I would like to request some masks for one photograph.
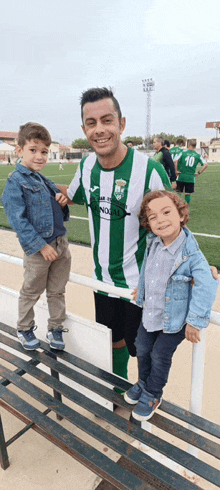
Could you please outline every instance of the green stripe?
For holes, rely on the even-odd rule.
[[[109,265],[108,271],[114,284],[120,285],[122,287],[128,287],[124,274],[123,268],[124,246],[124,237],[125,219],[129,219],[131,218],[126,216],[119,220],[115,220],[111,219],[110,224],[110,242]],[[116,204],[125,210],[126,208],[127,195],[129,191],[129,186],[132,169],[134,151],[130,147],[123,162],[122,166],[117,167],[114,173],[114,182],[112,192],[112,204],[111,209]],[[121,178],[129,183],[125,187],[124,195],[121,200],[117,200],[114,194],[115,190],[115,185],[116,180]]]

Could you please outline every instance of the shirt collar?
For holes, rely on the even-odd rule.
[[[167,250],[170,254],[174,255],[179,248],[182,244],[186,238],[185,232],[182,228],[181,231],[179,235],[170,245],[166,246],[164,246],[164,245],[161,238],[157,236],[155,240],[155,243],[159,243],[161,247],[165,250]]]
[[[31,175],[36,176],[36,174],[40,175],[39,174],[38,172],[34,172],[24,165],[20,163],[19,162],[16,166],[16,169],[20,171],[22,173],[27,175]]]

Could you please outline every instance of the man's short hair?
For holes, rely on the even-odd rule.
[[[161,136],[156,136],[155,139],[159,142],[160,142],[163,147],[164,145],[164,138]]]
[[[32,122],[29,122],[25,124],[20,126],[18,134],[18,144],[22,149],[28,140],[29,141],[33,139],[38,139],[44,142],[46,146],[48,146],[49,147],[52,141],[51,138],[49,131],[43,126],[40,124]]]
[[[188,204],[184,201],[174,192],[169,191],[165,190],[159,190],[155,191],[151,191],[146,194],[143,199],[139,216],[141,224],[146,230],[150,231],[151,229],[150,225],[149,224],[147,214],[148,206],[149,202],[153,200],[154,199],[161,198],[166,196],[170,198],[174,203],[178,211],[180,216],[183,220],[181,223],[181,227],[182,227],[188,222],[189,218],[189,211]]]
[[[181,138],[178,138],[176,141],[176,145],[179,146],[184,146],[185,145],[185,141]]]
[[[170,147],[170,143],[169,140],[164,140],[164,146],[167,146],[169,148]]]
[[[195,139],[191,139],[187,140],[187,147],[191,146],[195,148],[196,148],[197,140]]]
[[[101,88],[96,87],[98,88],[94,88],[88,89],[89,90],[83,92],[80,99],[81,109],[81,117],[83,122],[83,108],[86,103],[91,102],[95,102],[106,98],[110,98],[113,101],[114,107],[118,114],[119,120],[120,121],[121,121],[122,115],[121,111],[120,106],[116,98],[115,98],[112,90],[105,87]]]

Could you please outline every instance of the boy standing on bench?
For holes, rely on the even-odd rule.
[[[53,182],[39,173],[46,166],[51,137],[47,129],[40,124],[29,122],[19,128],[17,152],[22,162],[17,164],[16,170],[9,176],[1,199],[3,203],[10,225],[16,232],[24,252],[24,279],[19,298],[19,312],[17,326],[17,336],[24,349],[29,350],[37,349],[40,345],[39,340],[35,337],[34,306],[45,289],[47,297],[49,313],[47,339],[51,348],[61,350],[65,348],[62,334],[64,330],[63,325],[65,318],[65,287],[69,277],[71,257],[66,236],[66,229],[63,222],[69,220],[69,210],[66,204],[67,200]]]

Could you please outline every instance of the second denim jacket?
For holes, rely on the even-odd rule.
[[[180,253],[176,260],[171,272],[168,280],[165,294],[164,323],[164,332],[170,333],[174,333],[182,329],[183,325],[188,323],[199,330],[208,326],[213,302],[214,302],[218,286],[218,281],[213,278],[208,262],[199,248],[197,242],[188,228],[183,227],[186,236],[186,240]],[[143,306],[145,294],[145,267],[150,247],[155,237],[154,233],[149,233],[147,240],[147,246],[144,259],[141,270],[138,287],[138,296],[136,302],[138,306]],[[196,282],[192,287],[191,283],[192,279]]]

